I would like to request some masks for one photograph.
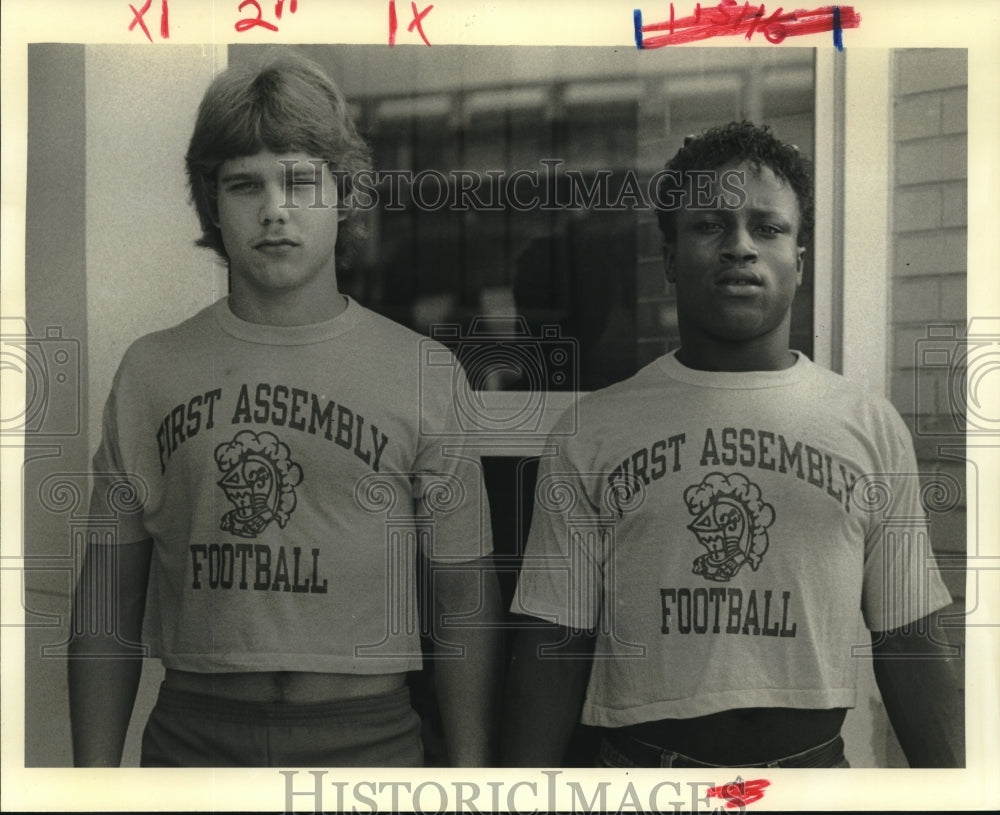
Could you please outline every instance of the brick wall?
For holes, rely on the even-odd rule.
[[[929,333],[963,337],[966,325],[967,129],[967,51],[959,49],[908,49],[893,54],[893,145],[891,311],[890,396],[913,432],[921,473],[940,473],[955,479],[954,484],[965,485],[960,407],[950,396],[955,380],[948,365],[927,365],[920,348],[927,345]],[[932,541],[940,558],[961,561],[966,549],[966,503],[964,489],[946,511],[930,513]],[[958,570],[945,572],[944,579],[956,600],[964,601],[964,575]],[[933,343],[947,349],[948,341]]]

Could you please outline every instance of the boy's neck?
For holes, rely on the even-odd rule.
[[[244,321],[261,325],[290,326],[313,325],[333,319],[346,310],[348,303],[348,299],[337,290],[319,299],[305,297],[302,292],[292,292],[285,296],[254,297],[251,292],[240,291],[235,286],[228,299],[229,308],[234,315]]]
[[[702,340],[696,344],[682,344],[676,354],[676,358],[683,366],[696,370],[715,372],[731,372],[774,371],[787,369],[795,364],[797,357],[788,347],[757,347],[747,344],[738,345],[718,343]]]

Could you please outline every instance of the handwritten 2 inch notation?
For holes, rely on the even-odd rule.
[[[243,0],[238,7],[238,11],[242,13],[248,7],[252,7],[256,12],[256,16],[243,18],[235,23],[235,30],[241,33],[256,27],[260,27],[270,31],[278,32],[278,25],[264,19],[264,12],[257,0]],[[284,0],[276,0],[274,7],[274,15],[277,20],[281,19],[284,9]],[[289,14],[297,12],[297,0],[290,0]]]
[[[768,15],[764,4],[739,3],[735,0],[723,0],[715,6],[705,7],[698,3],[693,14],[676,18],[674,4],[670,2],[668,19],[662,22],[644,23],[641,9],[635,9],[633,13],[636,47],[641,50],[681,44],[722,36],[744,36],[749,42],[758,31],[770,43],[779,44],[787,37],[832,32],[835,48],[843,50],[842,31],[846,28],[859,28],[861,17],[852,6],[828,6],[810,10],[785,11],[781,6]]]

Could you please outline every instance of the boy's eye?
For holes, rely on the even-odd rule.
[[[696,222],[694,225],[695,230],[702,232],[712,232],[720,230],[724,228],[721,222],[711,220]]]
[[[242,193],[253,192],[259,188],[259,184],[256,182],[247,180],[249,181],[244,181],[232,182],[226,186],[226,190],[232,193]]]

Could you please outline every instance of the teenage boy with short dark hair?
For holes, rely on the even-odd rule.
[[[668,164],[658,191],[666,273],[676,292],[681,346],[627,380],[584,398],[578,408],[579,433],[558,443],[558,454],[541,462],[536,503],[514,610],[556,623],[523,629],[515,642],[502,738],[505,763],[526,766],[559,765],[582,709],[582,723],[606,728],[599,761],[606,766],[846,766],[840,730],[846,711],[855,704],[858,659],[853,655],[859,610],[872,634],[875,674],[892,723],[912,766],[954,766],[962,764],[960,696],[951,669],[926,637],[929,615],[951,602],[930,555],[911,438],[889,401],[863,392],[789,348],[790,312],[814,218],[809,162],[765,129],[745,122],[717,128],[689,141]],[[905,528],[885,528],[877,495],[891,496],[891,515],[908,519]]]

